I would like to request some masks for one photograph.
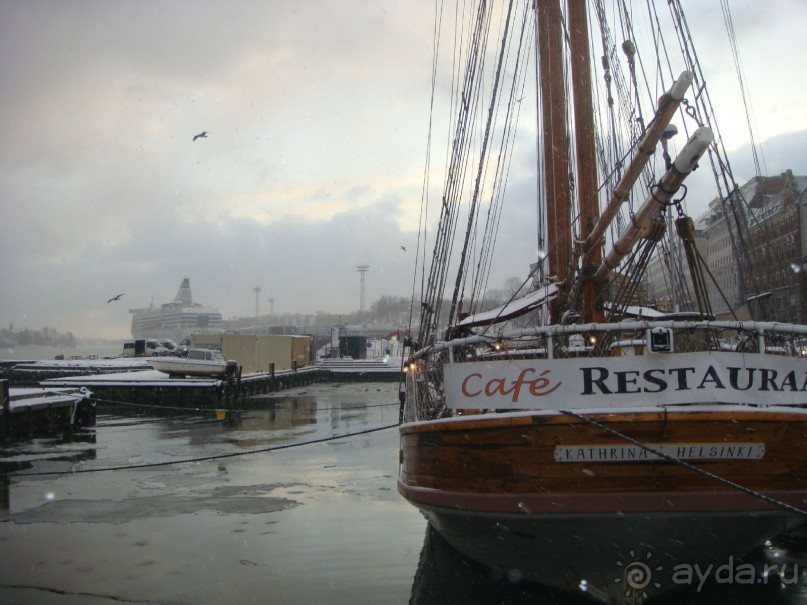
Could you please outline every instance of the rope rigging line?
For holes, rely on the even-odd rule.
[[[510,85],[496,166],[492,192],[476,268],[476,277],[472,291],[469,311],[474,314],[482,303],[487,287],[492,265],[493,252],[497,240],[504,198],[512,162],[515,144],[516,128],[526,87],[528,55],[522,60],[524,49],[531,46],[533,30],[528,27],[530,23],[530,6],[525,4],[514,64],[512,80]]]
[[[704,274],[703,263],[699,262],[701,258],[696,248],[694,223],[691,218],[685,215],[678,205],[679,217],[675,222],[676,232],[683,243],[684,250],[693,287],[700,312],[708,316],[712,316],[713,312],[708,293],[708,288]]]
[[[316,444],[383,431],[392,428],[398,427],[400,423],[396,423],[375,428],[300,442],[262,448],[241,452],[234,452],[223,454],[218,454],[187,459],[111,467],[76,469],[72,469],[68,471],[48,471],[18,474],[6,472],[0,472],[0,476],[5,476],[17,478],[22,477],[64,475],[140,469],[202,462],[265,453]]]
[[[458,273],[455,283],[448,319],[448,325],[452,323],[456,313],[461,282],[466,271],[468,247],[473,225],[477,220],[480,192],[490,133],[496,106],[495,98],[497,98],[500,84],[503,61],[504,61],[507,37],[511,23],[513,0],[509,1],[507,13],[501,46],[498,57],[485,130],[480,153],[473,193],[469,210],[467,227],[458,267]]]
[[[692,245],[692,251],[695,258],[694,262],[697,263],[700,271],[705,271],[723,302],[729,310],[732,317],[735,321],[740,321],[732,306],[722,289],[718,280],[709,268],[707,263],[695,245]]]
[[[781,508],[807,517],[807,511],[801,509],[751,489],[745,487],[678,458],[668,455],[653,447],[642,443],[634,439],[581,414],[568,410],[557,410],[561,413],[574,417],[641,448],[646,451],[666,460],[675,463],[695,472],[717,481],[722,484]]]
[[[469,125],[478,105],[481,86],[476,85],[482,74],[479,65],[483,58],[487,42],[486,33],[490,26],[490,16],[483,3],[475,15],[473,31],[469,33],[469,49],[466,67],[461,89],[458,77],[455,95],[461,106],[454,128],[454,137],[448,148],[448,167],[441,202],[441,208],[428,280],[422,296],[419,342],[425,342],[428,335],[437,331],[444,288],[448,273],[450,256],[457,225],[460,192],[466,176],[467,160],[472,140],[472,129]],[[458,54],[455,37],[455,59]]]
[[[750,99],[746,89],[742,67],[732,18],[730,8],[726,0],[720,0],[721,7],[728,36],[733,60],[741,93],[741,97],[744,105],[755,171],[756,176],[761,176],[763,173],[760,163],[759,155],[763,152],[758,147],[752,124],[753,116],[753,112]],[[765,162],[763,154],[762,161],[763,166]]]
[[[654,50],[653,60],[660,74],[663,68],[672,78],[673,70],[670,52],[666,40],[666,30],[673,30],[687,69],[692,71],[695,77],[694,97],[691,103],[686,99],[682,102],[684,132],[689,133],[691,124],[710,126],[715,136],[715,140],[708,152],[713,174],[723,205],[724,214],[737,227],[738,234],[732,228],[729,233],[739,267],[740,274],[747,291],[758,291],[762,289],[757,275],[747,267],[742,267],[743,259],[749,259],[748,265],[762,266],[760,257],[767,253],[752,245],[748,221],[753,221],[754,217],[740,207],[741,202],[747,208],[747,203],[726,193],[738,190],[731,171],[720,132],[717,128],[712,104],[686,19],[680,6],[680,0],[668,0],[668,6],[673,28],[663,26],[658,11],[658,3],[647,1],[648,21],[645,27]],[[619,14],[623,37],[628,40],[636,40],[642,32],[637,32],[628,7],[624,0],[619,0],[616,9]],[[631,69],[633,88],[638,92],[639,82],[643,83],[643,92],[652,98],[641,53],[635,55],[636,69]],[[602,0],[597,0],[598,15],[602,24],[605,10],[602,6]],[[728,9],[724,6],[724,19],[731,38],[730,15],[725,14]],[[601,27],[602,38],[610,37],[610,31]],[[671,276],[672,281],[679,281],[682,276]],[[621,74],[619,69],[613,69],[615,75]],[[618,96],[625,102],[621,91]],[[611,57],[605,50],[603,55]]]
[[[632,41],[636,38],[629,9],[624,2],[616,2],[613,8],[624,44],[617,46],[612,34],[608,13],[602,0],[595,0],[596,20],[602,47],[601,61],[593,63],[606,85],[607,96],[605,109],[598,107],[599,122],[609,128],[603,127],[597,136],[597,152],[602,168],[612,167],[610,175],[602,174],[603,181],[620,180],[624,166],[624,158],[630,153],[625,149],[635,147],[648,127],[643,116],[643,108],[640,102],[644,95],[652,108],[658,97],[652,95],[639,53]],[[615,241],[629,219],[625,214],[635,212],[633,196],[626,198],[625,209],[618,212],[609,226],[610,238]],[[648,190],[655,178],[652,166],[649,162],[642,170],[644,191]],[[641,70],[643,87],[637,77],[637,65]],[[607,133],[606,140],[600,140]]]
[[[647,266],[657,243],[656,239],[644,239],[632,250],[625,261],[626,273],[632,274],[637,277],[632,280],[622,280],[613,299],[611,308],[606,314],[608,321],[612,321],[616,317],[623,315],[632,302],[640,285],[644,282]]]
[[[754,228],[761,231],[765,240],[770,240],[768,225],[758,223],[734,178],[720,131],[717,126],[714,109],[696,53],[689,28],[679,0],[669,0],[668,4],[682,50],[686,57],[688,66],[694,73],[698,92],[694,100],[702,118],[700,122],[710,127],[714,134],[715,138],[709,150],[709,157],[715,182],[718,188],[723,214],[732,226],[728,230],[739,276],[746,292],[760,292],[764,290],[763,277],[758,271],[753,271],[753,267],[764,267],[780,261],[768,246],[753,246],[749,221],[754,224]],[[726,25],[731,39],[731,29]],[[753,318],[755,313],[750,309]]]
[[[415,261],[414,265],[408,324],[407,329],[411,338],[413,325],[418,271],[422,248],[424,262],[420,273],[421,292],[425,294],[425,271],[426,243],[428,219],[428,195],[430,179],[431,153],[436,85],[440,44],[439,32],[441,28],[443,14],[442,9],[442,4],[435,3],[435,10],[433,40],[433,51],[428,129],[422,188],[421,193],[418,236],[415,251]]]

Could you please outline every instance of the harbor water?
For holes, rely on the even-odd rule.
[[[425,518],[396,492],[398,453],[398,400],[396,383],[322,383],[249,400],[240,413],[224,421],[209,412],[106,403],[99,408],[97,426],[83,435],[6,444],[0,450],[0,468],[3,473],[0,524],[0,604],[42,605],[136,603],[190,604],[326,604],[587,603],[586,594],[560,595],[522,581],[515,572],[490,571],[456,553],[428,530]],[[756,560],[777,560],[799,568],[800,580],[770,578],[751,586],[709,582],[677,594],[666,603],[806,603],[807,591],[802,571],[807,563],[802,544],[761,548]],[[560,551],[535,556],[568,556]]]

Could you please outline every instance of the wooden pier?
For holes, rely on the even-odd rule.
[[[95,406],[91,392],[84,388],[49,388],[43,387],[11,388],[8,380],[0,380],[0,400],[2,407],[0,414],[0,433],[3,439],[16,439],[70,432],[88,426],[95,426]]]
[[[262,395],[321,382],[392,381],[401,379],[401,369],[395,364],[358,360],[352,362],[344,360],[324,364],[319,363],[277,372],[271,363],[269,372],[242,374],[240,367],[231,366],[223,378],[176,378],[145,366],[139,359],[133,362],[101,363],[96,360],[84,360],[84,363],[65,364],[34,362],[8,364],[0,370],[4,390],[0,434],[1,438],[28,438],[35,435],[60,433],[84,426],[94,426],[96,406],[102,409],[124,405],[143,406],[156,415],[176,413],[177,409],[208,410],[221,419],[227,418],[229,411],[245,409],[257,404]]]
[[[95,356],[87,358],[45,360],[0,360],[0,378],[8,379],[14,387],[35,386],[48,379],[78,376],[91,376],[131,372],[152,369],[147,358],[100,358]]]
[[[397,358],[383,357],[385,358],[365,359],[327,358],[318,360],[317,365],[321,370],[329,372],[332,380],[353,382],[358,381],[371,381],[386,382],[403,380],[401,359]]]
[[[109,375],[64,377],[45,380],[40,384],[50,387],[70,387],[83,386],[91,390],[95,398],[102,404],[106,401],[114,401],[162,406],[203,408],[213,410],[230,408],[242,405],[249,397],[304,386],[330,379],[329,373],[313,366],[294,370],[233,376],[225,379],[205,378],[171,378],[154,370],[141,371]]]

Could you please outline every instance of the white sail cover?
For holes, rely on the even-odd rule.
[[[460,321],[456,326],[465,327],[473,327],[501,322],[524,314],[554,299],[557,295],[557,287],[554,283],[534,291],[519,299],[513,300],[496,308],[469,316]]]

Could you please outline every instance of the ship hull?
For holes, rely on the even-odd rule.
[[[569,593],[584,593],[604,603],[619,603],[637,601],[636,592],[646,599],[677,590],[696,590],[704,581],[714,581],[714,574],[719,567],[730,570],[722,574],[745,572],[743,556],[770,537],[793,528],[799,522],[778,514],[737,512],[723,513],[659,513],[548,515],[480,514],[430,506],[420,505],[423,514],[446,541],[464,555],[514,580],[526,580]],[[764,579],[763,571],[757,568],[753,573],[755,578]]]
[[[685,412],[616,412],[587,415],[592,420],[643,443],[692,447],[723,442],[746,448],[739,453],[763,452],[762,457],[689,460],[690,464],[724,479],[719,480],[668,460],[616,461],[595,455],[583,461],[563,461],[567,446],[590,444],[593,451],[618,456],[626,441],[582,420],[557,413],[481,415],[407,424],[401,427],[399,492],[419,509],[448,542],[466,556],[503,572],[566,591],[585,591],[604,602],[624,602],[625,591],[650,596],[682,586],[687,568],[703,570],[735,562],[766,540],[804,522],[804,516],[772,501],[800,509],[807,508],[807,416],[796,411],[719,411],[694,408]],[[627,576],[641,563],[644,576]],[[749,491],[741,491],[729,483],[739,484]],[[635,579],[652,577],[646,584]]]

